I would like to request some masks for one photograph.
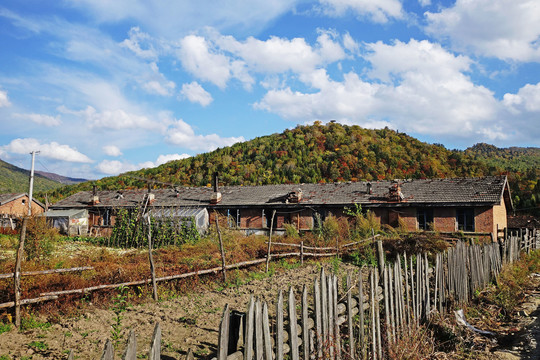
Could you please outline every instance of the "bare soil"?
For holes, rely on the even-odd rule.
[[[115,346],[115,355],[119,359],[125,348],[129,330],[133,329],[136,333],[139,355],[148,354],[150,341],[155,324],[159,322],[162,329],[162,358],[182,359],[190,348],[194,351],[196,358],[203,359],[214,357],[217,348],[218,330],[222,312],[227,303],[232,308],[244,312],[252,294],[266,301],[272,313],[278,291],[294,286],[298,295],[303,284],[310,286],[322,267],[317,263],[313,263],[277,273],[272,276],[257,280],[253,280],[246,284],[220,289],[204,289],[181,296],[171,297],[158,303],[150,302],[134,306],[128,306],[126,310],[120,313],[121,318],[118,322],[117,314],[111,309],[103,309],[88,305],[83,315],[65,319],[47,328],[41,328],[20,332],[13,330],[0,335],[0,356],[5,355],[13,359],[66,359],[68,350],[73,349],[76,356],[81,359],[95,359],[100,357],[106,340],[111,338]],[[355,266],[340,264],[340,273],[349,270],[358,271]]]

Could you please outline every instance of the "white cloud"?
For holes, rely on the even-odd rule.
[[[148,161],[136,164],[131,163],[126,161],[110,160],[104,160],[99,163],[96,167],[98,171],[104,174],[111,175],[117,175],[125,172],[138,170],[144,168],[152,168],[166,163],[173,160],[178,160],[185,159],[191,156],[187,154],[168,154],[166,155],[161,155],[157,158],[156,162]]]
[[[245,41],[239,41],[231,36],[219,36],[213,34],[215,44],[221,49],[229,52],[240,58],[252,71],[267,73],[281,73],[289,71],[298,73],[311,71],[317,67],[343,59],[347,56],[338,40],[339,36],[335,32],[321,30],[317,39],[317,45],[313,47],[307,43],[305,39],[300,38],[287,39],[273,36],[264,41],[251,37],[247,38]],[[347,45],[354,48],[352,38],[345,36],[343,41],[347,41]]]
[[[120,45],[129,49],[138,56],[144,59],[154,60],[155,61],[158,57],[158,51],[154,47],[154,43],[155,41],[149,34],[141,32],[139,27],[132,27],[129,32],[129,38],[124,40]]]
[[[349,11],[361,18],[368,18],[377,23],[387,23],[391,18],[400,19],[404,17],[402,6],[400,0],[319,0],[324,13],[330,16],[343,16]]]
[[[228,1],[220,6],[219,11],[203,9],[216,9],[216,4],[214,0],[183,1],[169,2],[166,7],[160,1],[134,0],[69,0],[71,5],[78,8],[82,8],[87,16],[92,16],[96,22],[115,22],[123,20],[128,20],[138,24],[144,29],[168,39],[175,39],[191,31],[200,29],[206,26],[210,26],[224,30],[244,31],[246,33],[255,33],[264,28],[277,17],[294,8],[300,0],[276,0],[272,1],[262,0],[234,0]]]
[[[101,148],[106,155],[116,157],[121,156],[122,154],[121,150],[116,146],[114,145],[106,145]]]
[[[213,100],[211,94],[206,91],[198,82],[192,82],[188,84],[183,84],[182,89],[180,93],[192,103],[198,103],[204,107],[209,105]]]
[[[161,155],[157,158],[156,165],[157,166],[164,164],[170,161],[176,160],[180,160],[191,157],[192,156],[187,154],[183,153],[185,154],[171,154]]]
[[[188,35],[180,41],[179,57],[183,64],[184,68],[199,78],[203,80],[211,82],[222,89],[225,88],[227,83],[231,77],[230,64],[229,59],[224,55],[219,53],[212,49],[204,37],[193,35]]]
[[[0,108],[2,107],[6,107],[11,105],[10,101],[9,100],[7,95],[7,91],[4,91],[0,90]]]
[[[14,116],[12,117],[20,119],[29,120],[37,124],[48,126],[50,127],[54,126],[58,126],[62,123],[59,116],[54,117],[49,115],[31,113],[29,114],[19,114],[17,113],[12,115]]]
[[[519,90],[517,94],[512,94],[508,93],[504,95],[503,100],[504,105],[512,112],[516,114],[527,113],[540,113],[540,82],[535,85],[527,84]]]
[[[38,139],[28,138],[19,138],[13,140],[7,145],[3,146],[4,151],[20,154],[26,154],[32,151],[40,151],[40,155],[48,158],[71,162],[82,163],[90,163],[94,161],[85,155],[67,145],[62,145],[56,142],[52,142],[47,144],[41,144]]]
[[[193,150],[211,151],[219,147],[228,146],[245,140],[242,136],[236,137],[223,138],[216,134],[204,135],[196,135],[191,126],[182,120],[176,120],[176,122],[167,130],[166,141],[172,144],[184,147]]]
[[[452,7],[444,9],[437,13],[426,12],[425,14],[428,24],[426,31],[436,37],[443,38],[449,38],[454,48],[460,51],[470,51],[476,54],[500,58],[506,60],[529,61],[540,61],[540,48],[539,44],[540,32],[540,7],[537,0],[479,0],[475,1],[463,0],[457,0]]]
[[[77,111],[70,110],[63,106],[62,106],[57,109],[64,113],[70,114],[82,117],[90,128],[104,128],[117,130],[138,128],[145,129],[152,129],[156,128],[157,124],[145,116],[127,113],[126,111],[120,109],[114,110],[107,110],[100,112],[91,106],[88,106],[85,110]]]
[[[489,89],[476,85],[463,73],[469,70],[471,60],[465,57],[453,55],[439,45],[424,41],[411,40],[409,43],[395,42],[389,45],[380,42],[366,45],[368,51],[364,58],[371,63],[371,71],[366,74],[376,82],[365,81],[352,71],[343,75],[343,81],[333,81],[323,69],[299,77],[302,82],[319,91],[308,93],[293,91],[290,87],[269,90],[262,100],[255,104],[256,108],[276,113],[284,118],[303,122],[317,120],[327,121],[333,118],[342,122],[370,126],[377,124],[388,124],[393,128],[426,135],[453,136],[462,138],[487,137],[493,138],[502,134],[492,127],[493,133],[488,134],[482,129],[497,117],[500,106]]]
[[[426,6],[431,5],[431,0],[420,0],[418,1],[421,6],[426,7]]]

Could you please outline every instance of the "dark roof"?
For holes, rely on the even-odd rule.
[[[508,188],[505,175],[479,178],[429,179],[399,180],[402,196],[402,201],[392,201],[389,197],[389,188],[395,183],[391,181],[380,181],[372,182],[372,194],[367,194],[367,182],[356,182],[321,184],[296,184],[249,186],[231,186],[219,187],[223,199],[216,205],[209,205],[213,189],[209,187],[183,187],[175,189],[152,189],[155,199],[151,206],[163,207],[180,206],[228,207],[269,206],[344,206],[356,203],[369,207],[386,206],[475,206],[500,204],[504,191]],[[98,191],[99,203],[95,207],[134,207],[144,203],[147,190],[126,190],[124,191]],[[55,204],[53,208],[93,207],[91,203],[93,194],[90,190],[73,195]],[[286,202],[288,194],[299,190],[303,191],[300,203]]]
[[[10,202],[18,199],[28,195],[25,193],[7,193],[5,194],[0,194],[0,206]],[[44,204],[34,198],[31,200],[43,208],[45,208]]]
[[[536,228],[540,228],[540,221],[536,218],[534,216],[526,215],[520,215],[518,216],[508,216],[507,223],[507,227],[510,228],[530,228],[528,229]]]

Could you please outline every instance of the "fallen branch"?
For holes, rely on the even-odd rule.
[[[477,334],[488,336],[496,336],[496,334],[492,332],[488,331],[481,330],[469,324],[465,318],[465,317],[464,313],[462,309],[458,309],[460,310],[454,311],[457,323],[468,328],[474,332],[479,333]]]
[[[93,270],[94,268],[90,266],[86,266],[88,267],[81,267],[62,269],[45,270],[41,271],[33,271],[23,272],[22,271],[21,276],[26,276],[41,275],[57,273],[72,272],[89,270]],[[8,273],[6,274],[0,274],[0,279],[9,278],[13,278],[14,274],[15,273]]]

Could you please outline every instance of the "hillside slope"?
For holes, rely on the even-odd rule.
[[[282,133],[261,137],[182,160],[172,161],[155,168],[141,170],[103,179],[93,182],[101,189],[141,188],[147,184],[139,178],[152,179],[157,182],[174,184],[181,186],[206,186],[210,184],[213,172],[220,172],[220,183],[228,185],[242,185],[350,181],[373,180],[401,178],[417,178],[481,176],[497,173],[497,169],[471,157],[463,152],[449,150],[439,145],[427,144],[405,134],[388,129],[372,130],[332,123],[326,125],[316,124],[309,126],[300,126]],[[93,187],[91,181],[63,188],[50,192],[48,197],[54,201],[81,190],[89,190]]]
[[[0,161],[0,193],[11,193],[28,192],[29,188],[29,181],[30,171],[18,167],[1,160]],[[34,181],[34,189],[36,192],[54,189],[62,186],[62,183],[49,179],[38,174],[35,174]]]

